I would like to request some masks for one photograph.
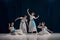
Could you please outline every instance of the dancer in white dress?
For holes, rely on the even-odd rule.
[[[16,31],[14,27],[14,22],[10,23],[12,24],[9,23],[9,29],[11,34],[15,34]]]
[[[9,23],[9,29],[11,34],[16,35],[14,34],[19,34],[20,35],[24,33],[20,30],[16,30],[14,27],[14,22],[10,23],[12,24]]]
[[[50,35],[49,31],[50,32],[52,33],[52,31],[51,31],[45,26],[45,22],[41,22],[43,23],[41,24],[37,27],[42,29],[41,33],[40,31],[39,34],[44,35],[45,34],[49,34]],[[41,27],[41,25],[42,25],[42,26]]]
[[[21,19],[20,26],[20,31],[21,29],[23,33],[27,33],[27,29],[26,24],[27,20],[27,16],[25,15],[24,17],[20,17],[15,20],[15,21],[19,19]]]
[[[39,17],[40,16],[36,17],[34,16],[35,14],[33,11],[30,15],[29,10],[28,8],[27,11],[27,12],[30,17],[29,28],[29,32],[35,32],[36,31],[37,33],[36,25],[34,19],[38,19]]]

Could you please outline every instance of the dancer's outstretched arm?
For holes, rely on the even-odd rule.
[[[38,28],[43,28],[40,26],[38,26]]]
[[[53,33],[51,30],[47,29],[49,32]]]
[[[27,12],[29,16],[31,16],[29,12],[29,9],[27,9]]]
[[[19,17],[14,20],[16,21],[23,18],[24,17]]]
[[[40,18],[38,17],[40,16],[36,17],[34,18],[36,19]]]

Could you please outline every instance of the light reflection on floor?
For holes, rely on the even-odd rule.
[[[20,35],[16,35],[4,34],[0,34],[0,40],[60,40],[60,34],[56,33],[55,34],[47,35],[42,35],[32,34]]]

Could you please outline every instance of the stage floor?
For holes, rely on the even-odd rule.
[[[55,34],[47,35],[43,35],[31,34],[21,35],[17,35],[5,34],[0,34],[0,40],[60,40],[60,34],[58,33],[53,33]]]

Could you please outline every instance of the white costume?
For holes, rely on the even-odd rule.
[[[10,33],[13,35],[15,35],[16,31],[14,27],[9,27]]]
[[[20,29],[21,29],[23,33],[27,33],[26,22],[22,19],[20,23]]]
[[[47,27],[41,28],[43,27],[38,27],[42,29],[42,31],[38,33],[41,34],[43,35],[44,34],[50,34],[47,29]]]
[[[15,32],[15,28],[13,27],[9,27],[9,29],[11,32]]]
[[[34,20],[35,18],[33,15],[31,18],[30,16],[29,28],[29,32],[38,31],[36,29],[36,25]]]

